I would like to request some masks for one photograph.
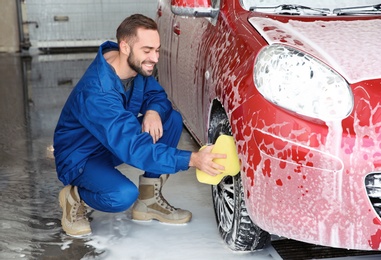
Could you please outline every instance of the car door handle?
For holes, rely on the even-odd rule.
[[[174,33],[178,35],[180,35],[180,27],[177,23],[173,28]]]
[[[162,15],[162,10],[161,6],[159,6],[157,12],[158,17],[161,17]]]

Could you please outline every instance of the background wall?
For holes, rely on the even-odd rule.
[[[0,52],[15,52],[19,51],[19,34],[18,23],[17,12],[16,1],[0,0],[0,7],[1,5],[0,12]]]
[[[25,3],[29,24],[29,36],[32,46],[41,48],[64,47],[69,47],[98,46],[106,40],[114,40],[116,27],[128,16],[134,13],[141,13],[154,18],[158,0],[62,0],[28,0]]]
[[[65,48],[80,47],[97,47],[106,40],[115,40],[115,31],[118,25],[128,16],[134,13],[141,13],[155,19],[157,4],[157,0],[44,0],[0,0],[0,52],[16,52],[21,50],[20,42],[23,50],[34,49]]]

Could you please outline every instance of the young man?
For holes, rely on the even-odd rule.
[[[176,149],[182,132],[182,119],[180,114],[172,108],[165,92],[152,75],[159,56],[160,40],[156,23],[151,19],[142,15],[137,14],[126,18],[117,29],[116,36],[118,43],[106,42],[100,46],[98,54],[72,92],[62,110],[54,135],[54,152],[58,177],[65,186],[59,194],[60,204],[63,210],[62,227],[68,235],[78,236],[91,233],[90,223],[86,217],[86,206],[105,212],[121,212],[133,205],[132,212],[133,219],[142,220],[156,219],[162,222],[176,224],[189,222],[192,216],[189,211],[173,207],[162,196],[161,189],[169,174],[184,170],[192,166],[196,167],[212,175],[219,174],[223,167],[213,162],[213,159],[227,157],[224,155],[211,153],[212,146],[197,152]],[[139,188],[114,167],[125,163],[144,170],[144,175],[139,176]]]

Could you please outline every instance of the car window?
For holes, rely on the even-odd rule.
[[[318,1],[304,0],[241,0],[241,4],[245,10],[249,10],[255,7],[276,7],[282,5],[298,5],[306,7],[315,8],[326,8],[332,10],[336,8],[359,7],[357,6],[381,5],[381,0],[322,0]]]

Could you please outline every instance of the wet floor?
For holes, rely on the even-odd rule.
[[[55,176],[55,170],[52,149],[52,134],[61,108],[74,83],[89,63],[89,59],[70,60],[70,55],[64,55],[60,57],[39,56],[31,57],[18,54],[0,54],[0,177],[0,209],[0,259],[50,259],[50,255],[57,259],[79,259],[82,255],[91,254],[92,249],[85,245],[83,240],[70,240],[70,250],[66,250],[64,254],[60,254],[60,249],[65,243],[67,238],[61,233],[60,220],[61,214],[57,199],[57,195],[62,185]]]
[[[130,211],[114,214],[95,212],[91,215],[93,234],[86,238],[74,238],[66,236],[62,231],[60,226],[61,210],[58,203],[57,197],[62,185],[56,178],[52,146],[53,131],[62,107],[71,90],[92,60],[96,53],[76,53],[47,55],[0,54],[0,209],[0,259],[167,259],[287,259],[271,246],[262,251],[251,253],[239,253],[230,251],[221,240],[216,229],[209,186],[196,182],[193,168],[171,177],[163,191],[168,200],[176,206],[191,210],[194,216],[190,224],[178,226],[165,225],[155,222],[132,222]],[[199,148],[185,130],[179,145],[181,149],[195,150]],[[141,172],[123,164],[120,170],[136,183]],[[363,259],[380,259],[376,256],[362,256]],[[298,252],[304,251],[299,244]]]

